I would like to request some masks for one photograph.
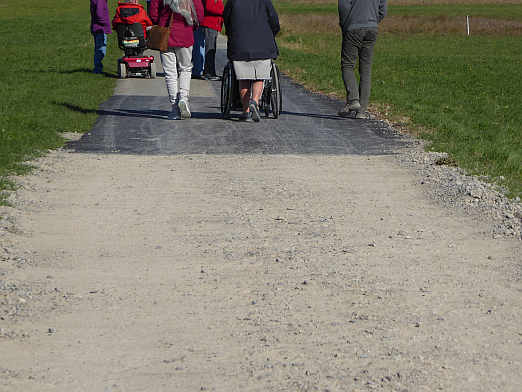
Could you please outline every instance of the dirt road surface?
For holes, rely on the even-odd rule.
[[[285,112],[280,120],[266,120],[254,125],[218,119],[218,83],[193,81],[193,120],[180,122],[166,120],[168,105],[161,77],[157,80],[120,80],[114,96],[103,108],[93,132],[64,150],[52,152],[37,162],[39,170],[19,180],[22,188],[14,198],[15,208],[5,209],[0,235],[0,391],[87,391],[91,392],[164,391],[487,391],[518,392],[522,390],[522,300],[520,240],[489,236],[488,223],[445,208],[427,196],[415,173],[400,166],[391,151],[408,147],[402,139],[384,135],[375,123],[335,119],[335,107],[321,98],[309,95],[285,80]]]

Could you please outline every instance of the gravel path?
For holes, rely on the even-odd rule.
[[[15,208],[2,208],[0,224],[0,391],[375,391],[520,391],[522,383],[522,349],[520,203],[507,201],[491,188],[450,168],[437,165],[438,154],[425,154],[415,142],[398,136],[381,122],[344,122],[333,118],[335,104],[314,96],[311,103],[321,102],[324,118],[303,117],[300,135],[296,124],[283,152],[242,151],[255,145],[241,142],[242,128],[235,128],[232,148],[221,142],[221,153],[209,153],[216,138],[205,128],[187,153],[173,141],[190,142],[179,122],[169,135],[157,130],[168,125],[161,106],[153,117],[136,118],[127,138],[135,137],[148,152],[114,153],[120,148],[88,150],[85,146],[124,145],[125,136],[99,124],[106,120],[116,121],[113,107],[98,123],[105,136],[94,131],[67,149],[53,152],[36,162],[39,170],[18,180],[22,187],[12,198]],[[211,85],[195,83],[194,112],[206,114],[193,123],[213,123],[222,133],[227,130],[208,105],[216,89]],[[265,122],[247,137],[263,142],[254,147],[262,150],[289,117]],[[130,83],[118,86],[120,95],[137,95]],[[151,139],[141,139],[142,122],[148,123]],[[317,130],[322,139],[318,145],[313,139],[318,120],[325,126]],[[344,142],[359,131],[361,144]],[[338,154],[326,151],[337,146],[331,140],[343,141]],[[304,100],[307,96],[297,89],[295,94]],[[311,151],[301,151],[302,146],[314,146]],[[336,136],[330,140],[326,128]]]

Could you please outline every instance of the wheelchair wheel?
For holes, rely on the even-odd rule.
[[[280,78],[280,74],[278,66],[274,63],[274,67],[276,68],[279,94],[278,93],[279,99],[279,115],[282,111],[282,94]]]
[[[225,66],[223,73],[221,87],[221,112],[223,115],[223,117],[227,117],[230,113],[231,108],[232,104],[232,72],[230,63]]]
[[[272,112],[274,118],[278,118],[281,112],[281,108],[282,100],[280,88],[280,80],[278,68],[276,64],[273,64],[271,71],[271,83],[270,100],[270,104]]]
[[[261,102],[260,109],[263,110],[267,118],[269,117],[271,104],[270,96],[271,88],[271,83],[272,82],[268,81],[263,90],[261,98]]]

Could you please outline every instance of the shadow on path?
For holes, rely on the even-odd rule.
[[[309,92],[283,75],[281,87],[283,94],[283,111],[278,119],[265,118],[259,123],[244,123],[237,120],[238,112],[232,112],[230,119],[224,120],[220,112],[220,82],[205,82],[215,96],[203,96],[194,82],[191,101],[192,119],[182,121],[168,120],[170,104],[166,96],[141,96],[139,88],[147,81],[125,80],[126,86],[125,95],[114,95],[96,110],[86,109],[70,103],[56,102],[70,110],[85,113],[96,112],[99,116],[92,130],[78,141],[70,142],[68,147],[79,152],[146,154],[268,154],[356,154],[371,155],[392,154],[407,141],[390,131],[383,122],[372,120],[341,119],[336,113],[343,103],[325,96]],[[217,68],[222,69],[226,60],[224,50],[218,50]]]

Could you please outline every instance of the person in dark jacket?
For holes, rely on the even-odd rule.
[[[172,106],[172,110],[169,116],[170,119],[187,119],[191,117],[189,105],[189,98],[192,68],[192,48],[194,41],[194,30],[202,19],[204,15],[202,0],[151,0],[150,13],[150,18],[154,24],[166,27],[170,26],[170,32],[168,42],[168,50],[160,53],[162,64],[165,74],[165,80],[170,102]]]
[[[233,64],[236,76],[239,81],[240,93],[243,109],[240,119],[244,121],[260,121],[260,117],[258,104],[263,90],[263,80],[270,79],[271,59],[277,58],[278,52],[275,37],[280,29],[278,16],[270,0],[228,0],[225,6],[223,16],[228,39],[227,54],[229,59]]]
[[[386,0],[338,0],[339,22],[342,33],[341,68],[346,91],[346,105],[339,111],[339,115],[345,117],[352,117],[354,112],[356,118],[371,118],[367,111],[371,88],[371,73],[373,49],[377,39],[378,25],[386,15],[387,7]],[[360,82],[358,84],[355,74],[355,66],[358,58]]]
[[[102,61],[106,54],[107,40],[107,35],[112,33],[108,11],[107,0],[91,0],[90,4],[91,20],[91,34],[93,35],[94,43],[94,66],[93,73],[100,74],[103,72],[103,65]]]

